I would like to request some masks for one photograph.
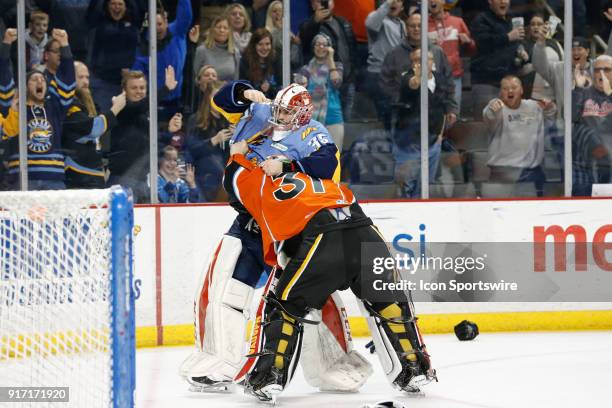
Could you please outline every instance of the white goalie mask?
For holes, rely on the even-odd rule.
[[[307,124],[311,119],[314,108],[312,102],[312,98],[306,88],[300,85],[293,83],[278,92],[272,104],[272,116],[269,121],[274,127],[274,131],[286,132],[291,130],[295,130]]]

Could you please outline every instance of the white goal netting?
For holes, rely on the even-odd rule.
[[[49,403],[50,406],[93,407],[113,407],[113,321],[113,302],[114,294],[111,221],[111,189],[53,192],[13,192],[0,194],[0,300],[0,385],[15,387],[68,387],[69,403]],[[48,403],[31,403],[38,408]]]

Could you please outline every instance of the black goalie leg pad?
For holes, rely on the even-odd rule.
[[[257,362],[247,377],[245,383],[246,391],[251,393],[261,400],[266,401],[273,399],[273,395],[277,394],[285,388],[293,376],[299,359],[303,330],[303,324],[300,319],[292,316],[280,308],[277,301],[268,301],[266,307],[265,320],[262,326],[264,337],[264,344],[261,352],[247,357],[257,357]]]
[[[435,379],[437,381],[435,370],[432,369],[430,357],[422,340],[414,314],[409,303],[378,304],[372,305],[368,308],[378,327],[380,336],[387,339],[379,339],[384,343],[390,344],[397,355],[401,369],[395,378],[389,378],[398,389],[410,392],[419,392],[420,386],[428,383]],[[377,348],[377,352],[385,352]]]

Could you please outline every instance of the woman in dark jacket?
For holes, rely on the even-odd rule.
[[[239,65],[239,78],[249,80],[255,88],[261,91],[270,99],[274,99],[276,92],[282,87],[282,70],[280,58],[276,54],[273,44],[273,38],[271,33],[265,28],[261,28],[254,31]]]

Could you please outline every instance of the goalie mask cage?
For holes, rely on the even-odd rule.
[[[133,201],[126,191],[118,187],[105,190],[80,190],[0,193],[0,387],[68,387],[68,402],[31,403],[36,407],[132,407],[135,384],[135,341],[134,298],[132,288],[132,249]]]

